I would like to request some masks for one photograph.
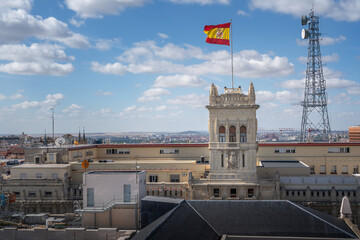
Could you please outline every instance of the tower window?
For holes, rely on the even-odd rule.
[[[240,142],[247,142],[247,135],[246,131],[247,131],[245,126],[242,126],[240,129]]]
[[[236,128],[233,126],[231,126],[229,130],[229,141],[232,142],[236,142]]]
[[[226,140],[225,132],[225,128],[226,127],[223,126],[219,127],[219,142],[225,142]]]
[[[213,196],[215,197],[219,197],[220,195],[220,193],[219,188],[214,188],[213,191]]]
[[[237,193],[236,195],[236,188],[231,188],[230,191],[230,195],[232,198],[236,197]]]

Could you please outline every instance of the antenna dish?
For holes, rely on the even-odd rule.
[[[302,29],[301,35],[302,39],[308,39],[309,35],[309,31],[306,29]]]
[[[306,25],[308,21],[308,19],[306,15],[302,15],[301,19],[301,23],[302,25]]]
[[[55,141],[55,145],[59,147],[61,147],[61,145],[65,144],[66,141],[65,138],[61,137],[59,139],[58,137]]]

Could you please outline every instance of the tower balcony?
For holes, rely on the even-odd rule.
[[[209,145],[209,150],[215,149],[219,150],[223,149],[226,150],[245,150],[256,149],[257,147],[257,142],[247,143],[240,142],[242,143],[236,142],[210,142]]]

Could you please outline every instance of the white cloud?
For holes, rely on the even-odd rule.
[[[158,33],[158,36],[163,39],[167,39],[170,37],[166,34],[162,33]]]
[[[320,44],[321,46],[334,45],[334,44],[342,42],[346,40],[346,37],[345,37],[341,35],[337,38],[327,37],[321,37],[320,40]],[[300,46],[308,46],[309,39],[296,39],[297,44]]]
[[[349,94],[356,95],[360,95],[360,87],[358,84],[357,86],[353,86],[348,88],[347,90]]]
[[[323,68],[324,76],[324,77],[326,81],[326,87],[329,88],[347,88],[352,87],[358,85],[355,81],[353,81],[345,79],[342,78],[343,73],[339,71],[335,71],[329,68],[325,67]]]
[[[281,82],[280,86],[287,89],[304,89],[305,87],[305,78],[304,78],[300,80],[292,79],[293,80],[288,80]]]
[[[17,93],[10,95],[10,97],[9,98],[13,100],[17,100],[23,98],[24,96],[23,95],[19,93]]]
[[[80,17],[85,18],[100,18],[104,15],[116,15],[122,13],[126,8],[133,7],[140,7],[146,4],[150,0],[104,0],[100,1],[96,0],[89,0],[85,1],[81,0],[65,0],[65,3],[68,8],[76,12]]]
[[[134,105],[130,106],[124,109],[125,112],[133,111],[137,108],[135,107],[137,106]]]
[[[256,91],[256,96],[257,102],[261,103],[271,100],[275,100],[276,98],[275,94],[271,93],[273,92],[267,91]]]
[[[339,71],[335,71],[329,68],[325,67],[323,67],[323,72],[324,78],[326,82],[326,88],[329,89],[350,88],[354,87],[358,85],[355,81],[348,80],[342,78],[343,73]],[[300,80],[290,80],[284,81],[279,85],[282,87],[288,89],[304,89],[305,87],[305,78],[304,78]]]
[[[270,110],[276,109],[278,106],[279,105],[275,103],[271,103],[272,102],[268,103],[265,103],[261,104],[261,109]]]
[[[67,24],[52,17],[44,19],[40,16],[33,16],[28,13],[32,5],[32,1],[17,1],[25,4],[18,4],[11,8],[5,8],[0,11],[0,43],[13,43],[23,41],[31,37],[34,37],[43,40],[49,40],[59,42],[73,48],[82,48],[90,46],[87,37],[73,32],[69,29]]]
[[[168,95],[171,93],[167,90],[162,88],[152,88],[143,92],[142,96],[141,96],[136,100],[139,102],[156,101],[160,100],[162,95]]]
[[[16,109],[24,109],[37,108],[41,106],[41,103],[37,101],[33,101],[29,102],[28,101],[24,101],[24,102],[17,104],[13,105],[13,108]]]
[[[230,0],[167,0],[169,1],[178,4],[198,4],[202,5],[219,4],[224,4],[226,5],[230,3]]]
[[[61,62],[74,60],[74,57],[70,56],[67,56],[62,47],[57,45],[45,44],[39,44],[35,43],[30,46],[26,46],[25,44],[9,44],[0,46],[0,60],[11,61],[8,63],[0,63],[0,71],[5,72],[11,74],[34,75],[32,74],[47,75],[65,75],[73,71],[75,69],[71,63],[58,63],[59,60]]]
[[[111,49],[113,42],[112,40],[100,39],[101,40],[97,40],[95,47],[96,48],[103,51]]]
[[[9,9],[16,9],[20,8],[24,9],[28,11],[31,10],[33,0],[3,0],[1,1],[0,2],[0,14],[1,12],[5,12]]]
[[[105,96],[109,96],[113,95],[113,93],[109,91],[98,90],[95,94],[96,95]]]
[[[315,6],[315,14],[330,18],[339,21],[360,21],[360,2],[357,0],[343,0],[339,1],[329,0],[323,0],[321,1],[316,1]],[[291,1],[293,0],[274,0],[270,1],[256,0],[252,0],[250,4],[249,4],[251,9],[256,9],[267,10],[275,12],[293,15],[294,17],[298,17],[309,13],[310,8],[314,2],[313,0]]]
[[[211,75],[215,74],[226,75],[231,75],[230,54],[226,51],[220,51],[212,52],[208,54],[204,54],[201,49],[190,45],[181,46],[170,43],[162,47],[157,46],[153,41],[135,43],[133,48],[126,50],[123,54],[118,57],[119,62],[109,63],[104,65],[97,62],[92,62],[92,70],[98,72],[109,74],[116,74],[120,75],[128,73],[132,73],[136,74],[143,73],[163,73],[189,75]],[[244,50],[234,54],[234,75],[243,78],[257,78],[287,76],[294,71],[294,65],[288,62],[287,57],[272,56],[272,54],[261,54],[254,50]],[[198,64],[188,65],[178,64],[178,60],[193,59],[203,61]]]
[[[160,105],[162,106],[158,106],[154,109],[157,111],[164,111],[168,109],[168,107],[164,105]]]
[[[66,113],[70,113],[75,114],[73,113],[78,113],[83,107],[76,104],[71,104],[71,105],[64,109],[63,110],[62,112]]]
[[[245,16],[249,16],[250,14],[240,9],[239,9],[236,14],[238,15]]]
[[[337,38],[325,37],[321,37],[320,40],[320,45],[324,46],[327,45],[332,45],[336,43],[339,43],[346,40],[346,37],[345,37],[341,35]]]
[[[204,95],[206,94],[197,95],[199,94],[188,94],[190,95],[185,95],[176,97],[167,101],[169,104],[178,105],[186,105],[192,107],[192,108],[205,107],[205,106],[208,102],[208,100],[207,96]]]
[[[3,100],[7,99],[6,95],[0,93],[0,100]]]
[[[321,57],[323,63],[336,62],[339,60],[339,57],[337,53],[335,53],[331,55],[326,55]],[[305,64],[306,62],[307,64],[307,57],[301,56],[299,58],[298,56],[298,61]]]
[[[77,20],[73,18],[72,17],[69,21],[69,23],[75,26],[75,27],[79,27],[83,25],[84,23],[85,25],[85,21],[83,20]]]
[[[196,87],[203,86],[207,85],[207,82],[196,76],[184,75],[174,75],[172,76],[158,76],[155,81],[154,87],[160,87],[164,88],[175,87]]]
[[[273,93],[269,91],[258,91],[257,90],[256,95],[257,102],[262,103],[269,103],[269,101],[273,101],[275,100],[279,101],[283,103],[288,103],[300,101],[301,97],[299,94],[293,92],[287,91],[279,91],[275,93]]]

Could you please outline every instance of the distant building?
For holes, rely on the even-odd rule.
[[[360,142],[360,125],[356,126],[353,126],[349,127],[349,142]]]

